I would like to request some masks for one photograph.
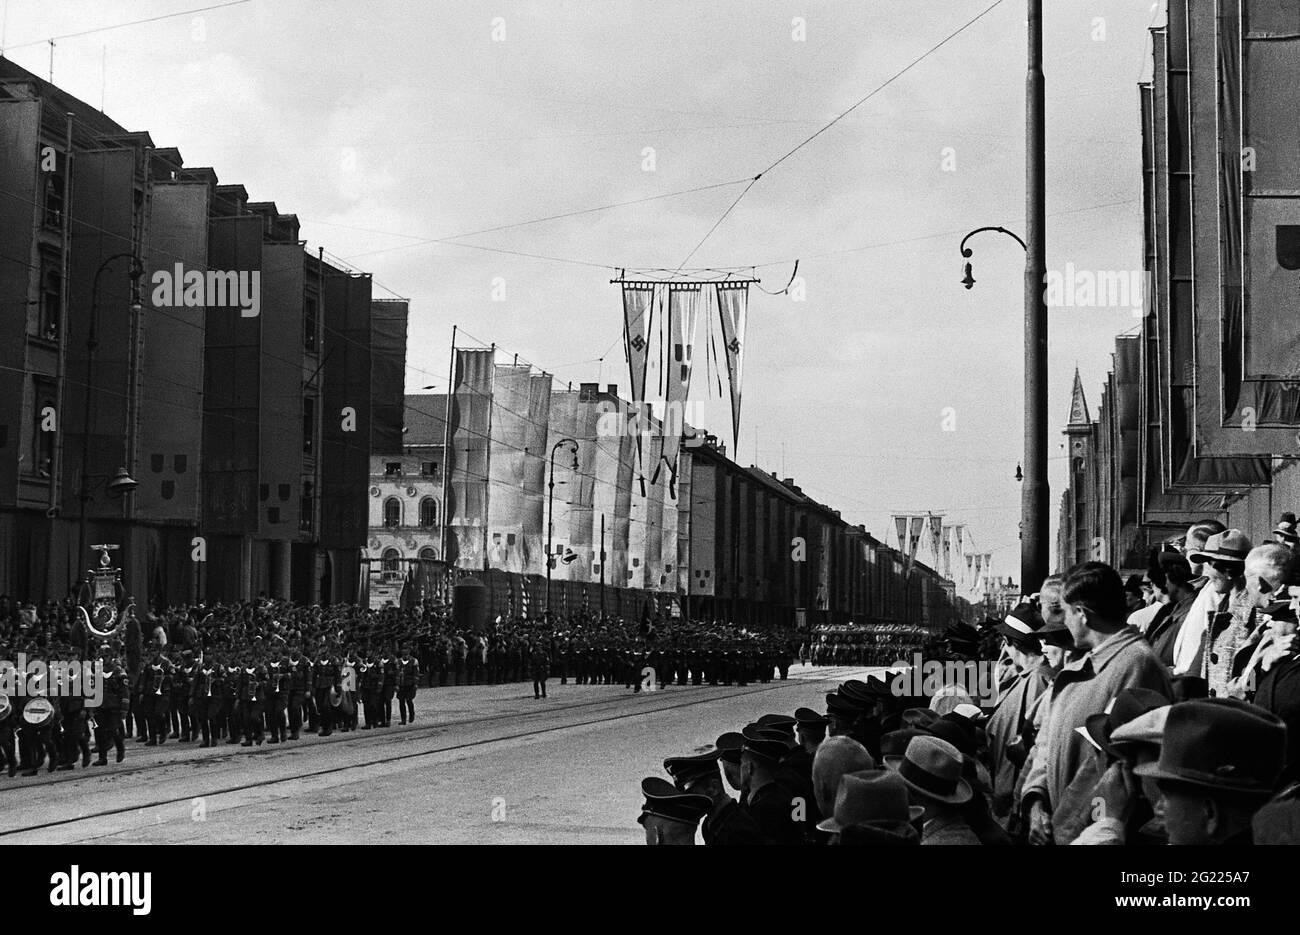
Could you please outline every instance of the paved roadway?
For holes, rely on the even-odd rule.
[[[662,758],[704,750],[722,731],[736,730],[765,712],[791,713],[798,705],[823,709],[824,694],[846,678],[863,678],[872,669],[794,666],[787,681],[738,687],[674,687],[637,695],[618,686],[561,686],[553,679],[549,699],[535,702],[528,684],[420,689],[414,725],[304,739],[293,744],[205,749],[171,742],[153,749],[128,739],[125,763],[10,780],[0,775],[0,843],[191,843],[236,844],[327,843],[640,844],[639,779],[660,774]]]

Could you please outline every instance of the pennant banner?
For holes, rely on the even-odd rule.
[[[924,528],[925,522],[925,517],[919,516],[912,516],[910,521],[908,551],[907,556],[906,574],[910,575]]]
[[[934,557],[936,566],[938,565],[941,549],[942,523],[942,516],[927,513],[931,550]]]
[[[748,284],[736,285],[718,284],[716,288],[717,305],[721,322],[726,368],[729,382],[733,428],[733,443],[738,451],[738,439],[741,404],[741,386],[748,290]]]
[[[623,285],[624,334],[626,355],[629,364],[632,401],[639,405],[645,401],[645,383],[650,341],[649,340],[653,301],[655,296],[653,285],[641,283]]]
[[[901,554],[905,554],[907,550],[907,539],[908,517],[904,515],[896,515],[894,518],[898,540],[898,549]]]
[[[659,456],[651,483],[657,480],[660,467],[667,466],[670,473],[670,487],[675,480],[677,471],[677,461],[685,425],[686,404],[689,398],[693,364],[692,355],[702,289],[700,285],[686,286],[675,285],[668,288],[668,360],[664,377],[666,381],[666,405],[660,433],[657,437]]]
[[[944,526],[942,538],[943,564],[943,572],[944,578],[951,580],[951,539],[954,528],[953,526]]]

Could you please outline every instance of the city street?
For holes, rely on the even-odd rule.
[[[736,687],[676,687],[638,695],[618,686],[552,686],[548,700],[534,701],[528,683],[419,690],[416,725],[334,735],[324,740],[305,734],[302,742],[281,747],[199,749],[192,743],[149,748],[130,740],[124,764],[0,782],[0,843],[25,843],[414,844],[642,844],[638,788],[642,777],[661,774],[664,757],[701,752],[726,730],[737,730],[764,713],[790,713],[800,706],[819,707],[840,682],[878,669],[794,666],[787,681]]]

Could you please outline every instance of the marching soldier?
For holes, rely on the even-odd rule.
[[[267,720],[269,731],[268,743],[277,744],[286,740],[286,717],[288,705],[290,675],[282,659],[280,650],[276,649],[267,669]]]
[[[298,740],[302,726],[302,717],[304,706],[310,704],[311,674],[311,666],[307,659],[303,658],[296,644],[291,650],[288,667],[289,677],[288,711],[289,725],[289,740]]]
[[[320,728],[319,735],[324,737],[331,735],[335,717],[335,712],[331,697],[332,693],[341,692],[339,666],[332,661],[328,652],[322,648],[318,656],[318,660],[313,669],[313,695],[315,699],[316,714]]]
[[[192,721],[196,724],[202,738],[200,746],[204,748],[211,747],[220,734],[218,725],[224,696],[224,679],[219,665],[206,661],[197,667],[191,688],[190,711]]]
[[[228,745],[240,743],[243,726],[243,713],[240,689],[242,671],[235,661],[231,660],[224,667],[223,677],[224,693],[222,708],[222,719],[226,725]]]
[[[80,750],[83,769],[89,766],[90,754],[88,727],[88,714],[82,685],[75,683],[81,680],[76,677],[76,682],[67,686],[58,701],[62,711],[62,755],[58,770],[73,770]],[[79,652],[75,649],[66,653],[69,670],[79,675]]]
[[[16,774],[18,765],[15,750],[15,738],[14,733],[17,720],[17,715],[8,695],[0,691],[0,759],[7,769],[8,777],[13,778]]]
[[[404,725],[409,722],[414,723],[414,701],[417,691],[419,676],[419,663],[411,654],[409,646],[404,646],[397,667],[397,698],[399,703],[400,723]]]
[[[170,726],[170,709],[173,678],[170,661],[158,650],[148,668],[146,694],[150,712],[148,720],[149,736],[146,746],[157,746],[165,743]]]
[[[115,749],[116,762],[123,762],[125,754],[125,734],[123,718],[128,715],[131,695],[128,677],[115,654],[106,654],[103,672],[103,694],[102,703],[94,713],[96,745],[98,749],[98,756],[93,765],[107,765],[107,756],[110,745]]]
[[[373,657],[363,655],[358,665],[361,693],[365,711],[363,729],[370,729],[382,725],[381,707],[382,699],[382,670]]]
[[[255,740],[257,745],[262,745],[264,738],[263,722],[267,691],[265,670],[257,666],[245,666],[240,688],[240,695],[243,705],[244,740],[241,745],[245,747],[251,747]]]
[[[382,673],[381,695],[382,699],[383,727],[391,726],[392,703],[395,696],[397,685],[397,660],[392,657],[385,655],[380,658],[380,666]]]
[[[192,722],[189,705],[195,671],[195,665],[192,651],[184,650],[181,655],[182,663],[173,673],[173,685],[171,697],[171,705],[174,713],[172,720],[173,728],[171,736],[173,740],[178,737],[177,728],[179,726],[179,739],[183,742],[189,742],[197,733]]]

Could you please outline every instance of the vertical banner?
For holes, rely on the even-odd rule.
[[[645,384],[649,347],[649,331],[654,294],[654,284],[642,283],[624,283],[623,289],[624,331],[625,347],[630,373],[632,401],[639,404],[645,401]]]
[[[942,533],[942,543],[943,575],[945,579],[951,580],[951,541],[953,532],[955,527],[951,526],[944,526]]]
[[[906,568],[906,575],[910,576],[925,524],[925,517],[913,515],[910,519],[909,537]]]
[[[933,514],[927,514],[928,528],[930,539],[931,552],[934,557],[936,567],[938,566],[941,555],[941,539],[943,531],[942,516]]]
[[[668,317],[668,336],[665,410],[662,422],[659,451],[662,464],[656,462],[652,483],[657,479],[661,466],[668,466],[671,486],[675,480],[678,455],[684,430],[686,406],[689,396],[693,365],[692,356],[702,288],[699,284],[669,286]]]
[[[900,554],[906,554],[907,548],[907,539],[908,517],[904,515],[897,515],[893,517],[894,519],[898,540],[898,547]]]
[[[733,444],[738,452],[738,438],[741,407],[741,390],[743,351],[747,308],[748,284],[738,285],[718,284],[716,288],[717,305],[721,322],[725,361],[729,383],[733,429]]]
[[[489,416],[492,399],[493,369],[493,351],[486,349],[457,349],[450,410],[451,449],[444,456],[448,473],[448,503],[444,510],[448,524],[448,560],[460,568],[483,569],[483,533],[487,520],[489,465]]]

